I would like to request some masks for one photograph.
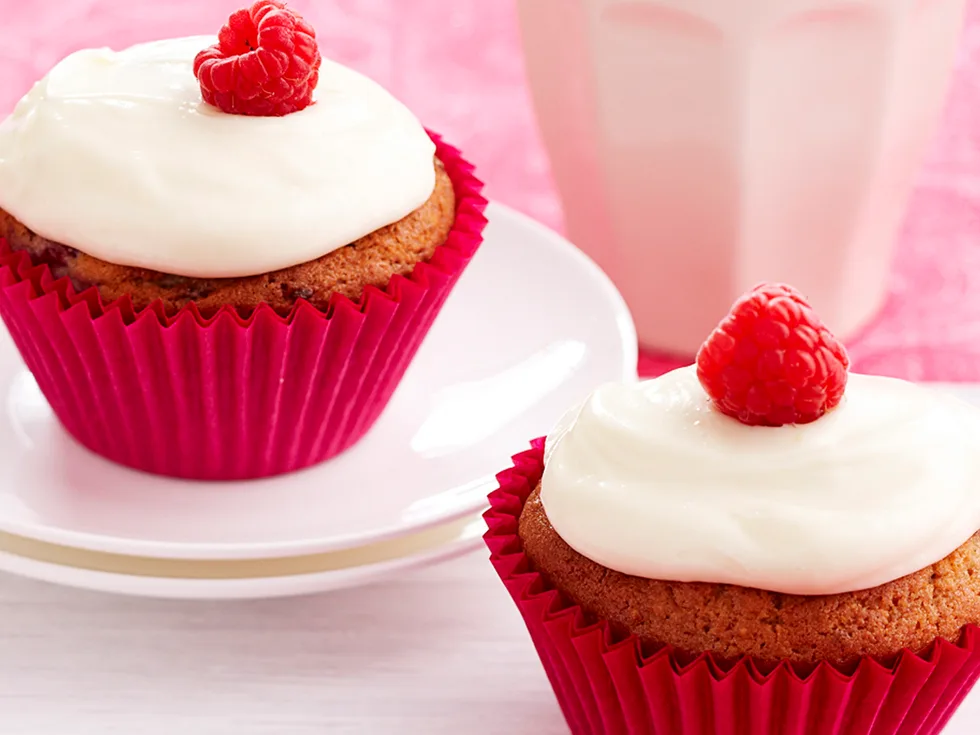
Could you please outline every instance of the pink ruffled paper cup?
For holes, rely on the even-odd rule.
[[[406,277],[394,276],[384,291],[369,286],[359,304],[336,296],[325,313],[301,300],[285,318],[263,304],[244,320],[229,306],[205,320],[192,304],[168,318],[159,302],[137,313],[127,298],[104,304],[95,288],[76,294],[67,278],[55,280],[47,266],[34,266],[26,254],[12,252],[0,239],[0,314],[23,358],[60,423],[78,442],[105,458],[139,470],[181,478],[209,480],[242,480],[276,475],[302,469],[335,456],[358,441],[379,417],[454,285],[480,245],[485,222],[482,184],[458,151],[430,133],[454,186],[457,202],[456,220],[446,242]]]
[[[747,657],[723,666],[706,653],[693,658],[667,647],[645,652],[635,637],[616,638],[605,621],[591,622],[531,568],[517,532],[520,512],[543,473],[543,439],[532,442],[532,449],[514,457],[514,466],[498,475],[499,488],[490,495],[491,508],[484,514],[489,529],[485,536],[492,563],[518,607],[573,735],[934,735],[939,733],[980,676],[980,627],[967,626],[956,644],[940,639],[921,655],[906,651],[885,662],[868,657],[845,669],[824,663],[802,669],[786,661],[766,667]]]

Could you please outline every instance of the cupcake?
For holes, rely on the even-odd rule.
[[[980,674],[977,628],[980,617],[980,410],[905,380],[848,373],[848,356],[796,291],[767,284],[745,295],[700,350],[696,364],[638,384],[602,386],[502,475],[487,515],[491,560],[521,611],[571,729],[577,733],[721,733],[843,735],[939,732]]]
[[[482,239],[484,198],[471,166],[378,84],[321,56],[312,27],[278,0],[261,0],[231,16],[217,37],[192,37],[142,44],[117,52],[99,48],[70,54],[33,87],[0,128],[0,314],[58,419],[74,437],[99,455],[135,468],[178,477],[223,480],[269,476],[309,466],[339,453],[362,437],[385,406],[440,308]]]

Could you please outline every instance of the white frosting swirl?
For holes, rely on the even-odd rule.
[[[41,235],[110,262],[194,277],[234,277],[258,274],[312,260],[406,216],[428,199],[434,189],[433,144],[416,118],[380,86],[356,72],[324,59],[313,105],[284,117],[251,117],[226,114],[204,103],[192,67],[194,55],[216,39],[195,37],[137,45],[120,52],[102,49],[80,51],[67,57],[34,86],[0,127],[0,206]]]
[[[898,379],[851,374],[843,403],[813,424],[775,428],[746,426],[712,408],[692,368],[685,368],[633,385],[612,384],[601,387],[582,406],[568,413],[547,440],[541,499],[554,529],[572,548],[601,565],[636,576],[682,582],[728,583],[791,594],[833,594],[874,587],[927,567],[948,555],[980,529],[980,411],[950,396]]]

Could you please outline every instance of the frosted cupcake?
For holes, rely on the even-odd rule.
[[[0,127],[0,236],[5,254],[0,279],[0,313],[58,418],[81,443],[109,458],[140,469],[183,477],[236,480],[295,470],[335,455],[363,435],[380,413],[453,285],[481,241],[483,200],[471,167],[382,88],[353,71],[321,58],[313,30],[299,15],[276,0],[263,0],[233,14],[218,36],[158,41],[117,52],[101,49],[72,53],[34,86]]]
[[[767,285],[745,296],[700,351],[697,364],[636,385],[605,385],[565,418],[543,445],[519,457],[492,497],[487,539],[495,566],[520,607],[573,732],[766,733],[859,733],[938,732],[976,679],[980,663],[975,641],[980,617],[980,505],[980,411],[958,401],[897,379],[847,374],[847,355],[794,290]]]

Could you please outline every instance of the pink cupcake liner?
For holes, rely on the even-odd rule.
[[[570,604],[531,567],[517,532],[521,509],[543,473],[543,439],[532,442],[532,449],[514,457],[514,466],[498,475],[499,488],[489,496],[491,506],[484,516],[489,529],[485,536],[492,563],[520,611],[573,735],[931,735],[939,733],[980,676],[980,627],[967,626],[957,644],[939,639],[922,655],[904,651],[889,662],[867,657],[845,670],[826,663],[799,668],[786,661],[767,667],[747,657],[724,666],[708,655],[690,658],[667,646],[645,656],[637,638],[616,639],[605,622],[589,623],[579,607]]]
[[[76,294],[67,278],[55,280],[47,266],[34,266],[24,253],[13,253],[0,239],[0,316],[57,418],[71,435],[90,450],[120,464],[154,473],[189,479],[236,480],[271,476],[300,469],[331,458],[361,439],[381,413],[450,292],[481,243],[485,222],[482,184],[458,151],[430,133],[458,197],[456,219],[448,238],[428,262],[418,264],[408,277],[394,276],[384,291],[369,286],[359,304],[336,296],[325,314],[301,300],[285,318],[263,304],[244,320],[229,306],[205,320],[192,304],[168,318],[159,302],[137,313],[127,298],[104,304],[95,288]]]

